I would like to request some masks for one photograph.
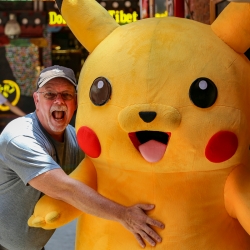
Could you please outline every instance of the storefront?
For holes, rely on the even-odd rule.
[[[78,76],[82,65],[82,64],[87,55],[85,50],[75,38],[66,25],[62,25],[58,24],[54,25],[49,25],[49,13],[52,11],[58,11],[54,1],[0,1],[0,93],[6,97],[12,104],[17,106],[26,113],[34,112],[35,108],[32,94],[36,89],[36,80],[42,68],[57,64],[71,67],[75,72]],[[17,117],[16,115],[9,111],[9,107],[0,104],[0,133],[8,122]],[[16,28],[13,23],[14,20],[20,28]]]
[[[44,12],[35,12],[33,9],[33,3],[29,2],[9,2],[1,1],[0,4],[0,91],[12,104],[17,106],[22,109],[25,113],[29,113],[35,109],[32,94],[34,92],[40,65],[51,65],[51,60],[47,38],[43,36],[43,32],[45,23],[46,15]],[[0,105],[0,130],[11,120],[17,117],[4,105]],[[16,22],[19,27],[14,27],[13,20]]]

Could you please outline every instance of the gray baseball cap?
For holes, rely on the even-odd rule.
[[[37,83],[37,89],[45,85],[49,80],[60,77],[64,78],[68,80],[76,87],[77,85],[75,75],[72,69],[66,67],[55,65],[54,66],[48,67],[42,70],[39,76]]]

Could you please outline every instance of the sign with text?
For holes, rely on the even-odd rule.
[[[17,83],[11,80],[3,80],[2,84],[1,82],[0,85],[0,92],[4,97],[10,101],[13,106],[17,105],[18,102],[20,98],[20,89]],[[4,105],[0,105],[0,110],[3,111],[8,111],[9,109],[9,107]]]
[[[124,11],[122,10],[108,10],[109,14],[115,19],[117,23],[121,24],[125,24],[137,21],[138,19],[138,13],[135,11],[134,11],[131,13],[124,13]]]
[[[137,21],[138,19],[139,14],[135,11],[134,11],[131,13],[125,13],[125,11],[121,10],[108,10],[109,14],[114,18],[117,23],[121,24],[125,24]],[[52,27],[59,26],[67,26],[66,22],[63,18],[61,14],[59,14],[54,11],[51,11],[47,14],[49,14],[49,26],[54,26]]]

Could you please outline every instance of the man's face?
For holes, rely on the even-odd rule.
[[[62,141],[63,135],[65,129],[69,123],[77,107],[77,98],[75,92],[75,87],[67,79],[63,78],[54,78],[46,83],[43,87],[39,88],[33,95],[34,100],[36,107],[36,112],[39,119],[42,125],[46,130],[53,138],[57,140]],[[70,95],[74,96],[69,101],[66,97]],[[62,95],[60,94],[55,95],[55,93],[63,93]]]

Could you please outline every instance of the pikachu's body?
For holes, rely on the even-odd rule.
[[[230,3],[215,22],[211,26],[185,19],[171,17],[165,18],[152,18],[121,26],[117,25],[105,10],[92,0],[66,0],[57,2],[64,18],[79,40],[91,52],[82,70],[79,81],[76,128],[79,145],[88,155],[71,176],[88,184],[106,197],[127,206],[137,203],[155,203],[155,208],[149,215],[165,223],[165,230],[154,229],[162,236],[162,243],[156,245],[156,250],[250,250],[250,150],[250,63],[244,53],[250,46],[250,4]],[[118,223],[84,214],[68,205],[45,196],[38,202],[32,219],[37,216],[45,216],[52,211],[56,211],[61,216],[58,220],[45,226],[47,229],[61,226],[78,216],[76,250],[132,250],[141,249],[133,235]],[[153,248],[147,245],[146,249]]]

